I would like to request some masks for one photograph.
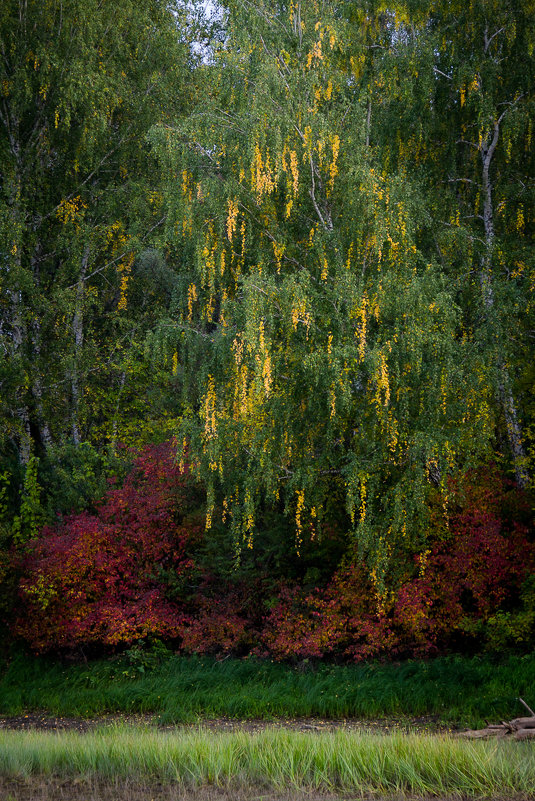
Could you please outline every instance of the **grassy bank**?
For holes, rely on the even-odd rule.
[[[168,733],[145,729],[108,728],[90,734],[29,732],[0,732],[0,774],[5,777],[51,776],[169,782],[192,787],[208,784],[222,786],[243,785],[347,792],[443,796],[454,794],[475,797],[510,797],[529,794],[535,785],[535,764],[531,743],[467,742],[444,736],[393,735],[389,736],[358,735],[342,732],[320,735],[273,730],[254,735],[242,733],[208,735],[203,731]]]
[[[535,656],[508,659],[497,663],[488,658],[447,658],[426,662],[408,662],[397,665],[320,666],[316,670],[291,668],[283,665],[252,660],[226,660],[222,662],[207,658],[164,657],[161,661],[138,652],[127,658],[67,666],[45,659],[19,658],[13,661],[0,679],[0,714],[17,715],[27,711],[41,710],[53,715],[89,717],[109,713],[155,713],[163,723],[192,721],[208,717],[273,718],[278,717],[367,718],[435,715],[448,724],[477,726],[488,720],[510,719],[523,712],[518,695],[535,707]]]

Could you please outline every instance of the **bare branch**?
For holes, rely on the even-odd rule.
[[[447,74],[440,70],[436,67],[433,67],[433,70],[435,73],[440,75],[451,81],[452,79],[452,77],[447,75]]]
[[[325,220],[316,199],[315,192],[316,187],[315,178],[316,169],[312,158],[312,154],[310,154],[311,178],[312,182],[312,186],[309,192],[311,198],[315,209],[321,223],[326,230],[333,231],[333,226],[332,221],[327,213]]]
[[[275,23],[276,21],[288,36],[289,32],[287,28],[277,15],[271,18],[264,12],[255,4],[246,0],[241,0],[241,5],[248,8],[253,10],[257,15],[261,17],[267,22],[270,27]]]
[[[488,26],[486,26],[484,33],[484,53],[486,54],[491,43],[494,38],[501,33],[506,29],[503,27],[498,30],[488,39]]]
[[[85,277],[86,281],[92,277],[103,272],[103,271],[117,263],[129,253],[129,247],[115,258],[92,272]],[[165,215],[157,221],[142,237],[141,241],[143,241],[158,227],[166,220]],[[67,287],[68,290],[73,289],[78,285],[78,281]]]
[[[459,182],[466,183],[474,185],[478,187],[480,187],[479,183],[467,178],[448,178],[448,182],[451,183],[455,183]]]
[[[456,140],[456,144],[462,143],[470,146],[478,150],[480,149],[478,144],[475,143],[461,138]]]
[[[533,717],[535,717],[535,713],[526,703],[523,699],[519,697],[518,699],[520,702],[527,710]]]

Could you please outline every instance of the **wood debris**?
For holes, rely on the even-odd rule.
[[[519,717],[509,721],[503,721],[498,724],[489,724],[485,728],[477,730],[468,730],[460,733],[459,736],[471,739],[484,739],[492,737],[506,737],[519,740],[535,739],[535,713],[520,697],[519,700],[530,713],[530,717]]]

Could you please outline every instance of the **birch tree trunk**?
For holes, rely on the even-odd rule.
[[[484,203],[483,216],[485,243],[485,250],[481,259],[480,280],[483,302],[488,318],[495,317],[495,299],[492,280],[492,261],[495,235],[492,196],[492,184],[490,176],[490,169],[494,153],[499,139],[501,123],[505,114],[505,111],[494,124],[493,129],[486,139],[481,142],[479,149],[482,161],[482,182]],[[511,380],[499,339],[500,335],[497,329],[494,334],[497,339],[497,365],[499,374],[498,397],[505,417],[508,440],[513,460],[517,485],[521,488],[527,488],[529,479],[522,439],[522,433],[511,385]]]
[[[38,418],[40,439],[46,450],[49,449],[53,442],[48,422],[44,411],[43,400],[43,387],[41,379],[40,366],[40,357],[41,353],[40,342],[40,324],[38,320],[34,322],[33,343],[33,347],[35,366],[32,379],[32,392],[35,400],[35,404]]]
[[[80,276],[76,288],[75,310],[73,318],[72,327],[74,338],[74,356],[71,377],[72,409],[72,434],[75,445],[80,445],[81,439],[79,425],[79,412],[81,392],[80,362],[84,339],[84,323],[83,308],[85,293],[85,281],[90,251],[87,245],[82,258],[81,271]]]
[[[45,413],[43,403],[43,386],[41,376],[41,342],[42,338],[41,333],[41,322],[38,316],[34,313],[31,328],[32,361],[34,368],[32,371],[32,392],[35,403],[35,407],[40,439],[46,450],[52,445],[52,438],[49,425]],[[31,259],[31,264],[34,284],[37,291],[38,296],[40,292],[39,257],[40,248],[38,244]]]
[[[23,393],[19,393],[20,397],[20,403],[15,410],[15,415],[19,422],[19,458],[22,465],[26,465],[29,460],[31,452],[30,418],[27,403]],[[20,292],[15,289],[11,289],[8,293],[11,298],[11,322],[12,344],[12,356],[22,358],[22,347],[25,337],[25,332],[20,310],[21,302]]]

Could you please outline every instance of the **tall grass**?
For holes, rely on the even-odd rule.
[[[136,664],[135,658],[67,666],[50,660],[23,658],[13,661],[0,680],[0,714],[15,715],[34,710],[41,710],[54,715],[87,717],[109,713],[154,713],[164,723],[193,721],[205,717],[228,717],[273,719],[277,717],[366,718],[437,715],[445,723],[476,726],[487,720],[507,719],[522,713],[518,695],[535,706],[535,654],[527,657],[509,658],[497,664],[489,658],[443,658],[432,661],[346,666],[323,665],[314,670],[304,670],[257,660],[228,660],[221,662],[207,658],[169,657],[154,665]]]
[[[358,735],[341,731],[330,734],[299,733],[269,729],[253,735],[243,732],[209,735],[202,731],[170,733],[146,729],[109,728],[88,734],[29,732],[0,732],[0,775],[9,778],[27,778],[35,775],[67,778],[157,780],[193,787],[205,784],[269,786],[278,789],[289,787],[364,793],[439,795],[452,794],[475,797],[529,795],[535,786],[535,761],[530,743],[506,742],[462,742],[446,736],[396,735],[386,736]]]

